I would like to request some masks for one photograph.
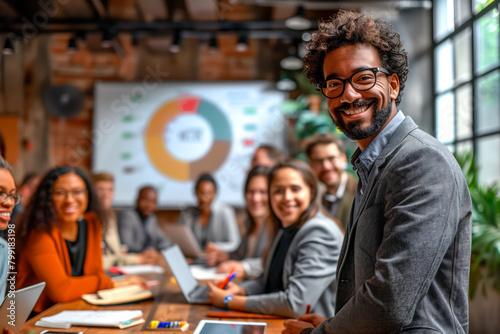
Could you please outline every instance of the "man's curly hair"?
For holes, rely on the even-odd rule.
[[[304,58],[306,75],[310,83],[317,85],[324,81],[323,68],[324,57],[331,51],[341,47],[360,43],[364,44],[371,45],[377,50],[383,65],[390,73],[397,73],[400,83],[400,89],[399,94],[395,101],[397,106],[399,105],[407,76],[408,68],[407,52],[403,48],[403,42],[398,32],[395,31],[392,26],[385,21],[368,15],[344,10],[340,10],[335,17],[331,20],[319,22],[319,29],[312,33],[312,38],[306,47],[307,53]]]

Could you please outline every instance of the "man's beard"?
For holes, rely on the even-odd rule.
[[[351,104],[345,103],[341,106],[333,110],[337,118],[336,122],[330,111],[329,113],[333,123],[341,131],[349,138],[353,140],[359,140],[369,138],[378,132],[390,117],[392,109],[392,102],[388,91],[388,101],[386,106],[380,109],[377,106],[377,99],[375,98],[363,101],[355,101],[352,105],[353,109],[372,104],[374,105],[373,118],[372,123],[366,128],[361,128],[363,121],[354,121],[349,123],[349,128],[342,118],[342,111],[350,108]]]

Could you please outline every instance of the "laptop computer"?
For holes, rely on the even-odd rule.
[[[192,233],[192,232],[187,226],[180,224],[164,224],[164,231],[171,241],[179,245],[182,252],[186,257],[197,258],[204,258],[205,255],[199,244]]]
[[[42,282],[16,291],[8,291],[0,308],[0,329],[2,332],[4,328],[7,328],[16,334],[20,332],[22,326],[23,326],[30,314],[45,286],[46,282]]]
[[[206,295],[209,290],[207,286],[200,286],[197,281],[193,276],[191,272],[188,264],[179,246],[175,245],[161,251],[174,276],[187,302],[191,304],[209,304],[209,297]]]

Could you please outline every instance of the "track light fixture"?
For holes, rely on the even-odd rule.
[[[289,55],[281,60],[280,63],[281,68],[285,70],[299,70],[303,68],[303,61],[298,55],[298,53],[297,46],[291,46],[289,49]]]
[[[248,36],[245,34],[240,34],[236,47],[236,50],[239,52],[243,52],[248,50]]]
[[[306,30],[310,29],[312,25],[311,21],[305,18],[305,10],[303,6],[299,6],[296,15],[292,17],[287,19],[285,22],[285,26],[289,28],[289,29],[298,30]]]
[[[77,46],[77,41],[76,37],[72,36],[69,40],[68,43],[67,52],[70,53],[76,52],[78,47]]]
[[[213,51],[217,51],[218,48],[217,39],[216,35],[214,35],[210,38],[209,45],[209,50]]]
[[[14,53],[15,51],[14,46],[10,38],[8,37],[6,37],[4,47],[2,51],[3,54],[6,55],[10,55]]]
[[[111,47],[111,35],[109,31],[108,30],[104,30],[102,34],[101,46],[104,48],[108,48]]]
[[[182,39],[180,31],[175,31],[173,36],[173,40],[169,48],[170,52],[175,53],[179,53],[181,49]]]

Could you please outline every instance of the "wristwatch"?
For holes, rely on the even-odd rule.
[[[230,301],[233,297],[235,295],[228,295],[224,298],[223,302],[226,310],[230,309],[228,307],[228,305]]]

